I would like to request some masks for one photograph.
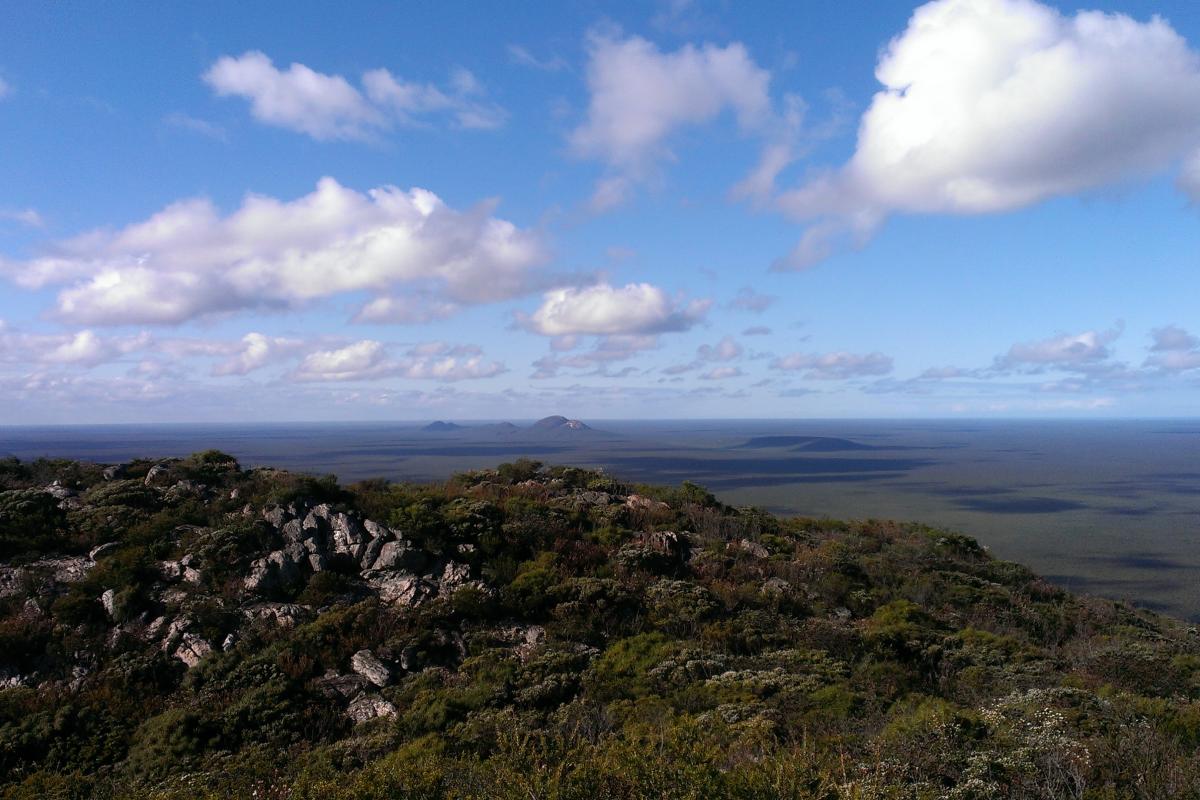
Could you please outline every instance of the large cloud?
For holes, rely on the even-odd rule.
[[[209,313],[266,307],[288,307],[345,292],[364,291],[386,295],[405,285],[436,290],[452,303],[479,303],[505,299],[527,291],[528,272],[548,259],[541,237],[493,216],[490,202],[463,213],[447,206],[434,194],[422,189],[402,190],[388,185],[362,194],[324,177],[311,194],[289,202],[251,194],[235,213],[222,217],[210,201],[199,199],[177,202],[145,220],[117,231],[95,231],[58,244],[50,255],[28,261],[0,263],[0,269],[26,288],[68,283],[58,296],[57,315],[82,324],[180,323]],[[385,316],[386,308],[374,308],[364,317]]]
[[[659,160],[672,157],[667,141],[678,128],[710,122],[726,110],[733,110],[742,129],[756,129],[769,123],[772,117],[769,89],[770,74],[758,66],[739,42],[720,47],[708,43],[699,48],[690,44],[667,54],[650,42],[637,36],[622,39],[602,34],[589,36],[587,78],[590,97],[587,120],[570,134],[571,149],[579,156],[604,160],[614,172],[599,182],[592,204],[598,211],[623,202],[634,181],[645,178]]]
[[[16,364],[26,369],[41,366],[53,365],[89,368],[117,360],[127,355],[150,347],[153,343],[149,335],[144,333],[131,336],[109,337],[99,335],[88,329],[67,333],[45,334],[24,332],[10,328],[0,321],[0,363]]]
[[[1038,341],[1014,344],[1005,355],[997,358],[993,368],[1001,371],[1008,370],[1040,371],[1050,369],[1084,372],[1112,369],[1115,365],[1110,363],[1112,353],[1109,345],[1120,336],[1122,329],[1118,326],[1105,331],[1091,330],[1073,334],[1062,334]]]
[[[202,77],[218,95],[243,97],[251,103],[251,114],[261,122],[305,133],[319,140],[348,139],[366,139],[395,124],[414,124],[430,114],[450,115],[461,128],[492,128],[503,123],[507,114],[499,107],[482,99],[483,89],[470,72],[460,68],[454,71],[448,89],[402,80],[383,68],[369,71],[362,76],[363,91],[341,76],[321,73],[295,62],[286,71],[278,69],[266,55],[255,50],[239,56],[222,56]]]
[[[542,305],[523,322],[530,330],[549,336],[594,335],[637,335],[686,330],[702,320],[710,305],[709,301],[702,300],[683,303],[675,300],[660,288],[646,283],[636,283],[617,288],[604,283],[584,288],[559,288],[545,293]]]
[[[1069,17],[1033,0],[936,0],[917,9],[904,33],[887,45],[875,74],[883,86],[861,119],[856,152],[846,165],[777,198],[782,210],[811,225],[783,268],[803,268],[826,256],[842,237],[868,237],[890,213],[985,213],[1015,209],[1052,197],[1075,193],[1167,169],[1200,145],[1200,58],[1166,21],[1156,17],[1142,23],[1123,15],[1088,11]]]

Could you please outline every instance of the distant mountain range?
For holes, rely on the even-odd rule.
[[[508,422],[467,426],[445,421],[434,421],[423,427],[422,431],[434,433],[449,433],[467,431],[474,432],[513,433],[523,432],[541,434],[551,433],[569,435],[575,433],[590,432],[595,430],[579,420],[559,415],[552,415],[541,419],[524,428]]]

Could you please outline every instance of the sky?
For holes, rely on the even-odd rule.
[[[1030,0],[812,3],[314,3],[97,4],[65,1],[9,5],[0,21],[0,424],[432,419],[635,418],[1194,417],[1200,393],[1200,9],[1193,0],[1040,3]]]

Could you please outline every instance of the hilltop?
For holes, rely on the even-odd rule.
[[[179,459],[100,465],[67,461],[0,461],[0,788],[3,797],[542,798],[1054,798],[1195,797],[1200,788],[1200,635],[1181,622],[1111,601],[1071,595],[955,533],[897,522],[780,519],[754,509],[728,507],[693,483],[671,488],[632,485],[600,472],[520,461],[430,485],[358,483],[241,466],[227,454],[210,451]]]
[[[471,425],[464,425],[443,421],[434,421],[420,428],[423,432],[440,433],[457,433],[461,432],[474,433],[486,432],[502,434],[531,434],[535,436],[589,432],[598,432],[588,425],[577,419],[572,419],[559,415],[553,415],[542,418],[524,428],[510,422],[490,423]]]

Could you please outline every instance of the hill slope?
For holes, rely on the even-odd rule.
[[[724,507],[700,487],[632,487],[596,472],[517,462],[434,486],[337,483],[265,469],[244,471],[229,457],[212,451],[180,460],[107,467],[69,462],[0,462],[0,783],[5,797],[551,798],[1194,797],[1200,787],[1200,636],[1183,624],[1117,603],[1068,595],[1014,564],[994,560],[971,539],[914,525],[776,519],[762,512]]]

